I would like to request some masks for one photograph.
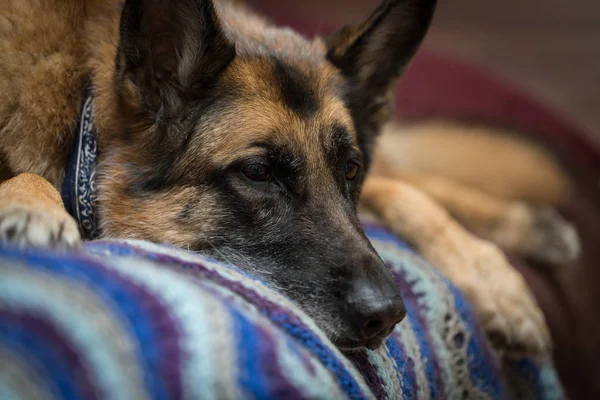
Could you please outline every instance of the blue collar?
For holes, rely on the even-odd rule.
[[[78,123],[72,151],[69,157],[64,180],[61,190],[61,195],[66,209],[77,222],[83,240],[89,240],[97,238],[99,233],[97,221],[95,201],[95,177],[97,158],[97,139],[91,90],[88,88],[84,91],[80,118]]]

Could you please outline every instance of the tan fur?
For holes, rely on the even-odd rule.
[[[13,179],[5,182],[0,185],[0,207],[11,205],[11,203],[18,203],[30,208],[34,206],[44,209],[53,210],[63,209],[63,202],[57,190],[47,183],[49,182],[35,174],[24,173]],[[32,192],[37,195],[31,196]]]
[[[83,79],[87,76],[81,38],[82,29],[79,20],[84,11],[83,2],[40,0],[36,1],[0,0],[0,92],[2,96],[0,103],[0,149],[4,154],[13,173],[30,172],[42,175],[56,186],[63,179],[60,165],[64,165],[71,143],[71,134],[75,121]],[[55,12],[47,13],[49,7],[55,8]],[[48,157],[40,157],[41,153]]]
[[[331,70],[331,76],[324,72],[332,68],[323,63],[321,73],[315,77],[320,80],[317,84],[319,99],[322,103],[322,107],[308,123],[288,110],[279,97],[279,89],[274,86],[269,69],[259,63],[235,60],[225,75],[233,81],[242,75],[244,82],[239,93],[240,100],[234,106],[230,118],[224,118],[220,113],[206,125],[222,125],[217,133],[211,137],[210,142],[191,144],[200,152],[217,164],[226,165],[238,158],[242,157],[252,141],[283,142],[291,142],[304,148],[302,154],[308,154],[312,171],[319,171],[321,160],[317,159],[319,151],[311,151],[310,147],[321,146],[323,139],[318,135],[322,132],[329,132],[329,128],[334,122],[345,126],[353,136],[356,146],[356,135],[352,127],[352,120],[343,103],[328,91],[328,80],[338,78]],[[240,132],[232,138],[230,134],[232,132]],[[313,66],[304,69],[309,72]]]
[[[393,161],[393,169],[439,176],[480,190],[492,196],[510,200],[525,201],[532,204],[558,206],[565,198],[571,184],[568,177],[556,160],[539,146],[507,130],[496,129],[489,126],[443,121],[428,120],[420,123],[392,123],[386,126],[379,140],[377,160]]]
[[[202,199],[197,205],[210,213],[211,210],[218,210],[218,207],[207,199],[203,199],[191,188],[166,193],[157,198],[135,202],[135,212],[132,213],[131,201],[126,195],[115,190],[112,194],[111,204],[115,204],[110,212],[114,217],[108,227],[109,233],[104,236],[108,237],[113,236],[123,238],[143,238],[158,243],[169,243],[186,249],[194,240],[198,230],[207,230],[210,226],[210,220],[205,217],[198,220],[194,219],[189,223],[175,223],[185,204],[195,198]],[[176,209],[171,206],[173,202],[182,205]],[[147,221],[153,221],[152,225]],[[116,233],[111,236],[111,232]]]
[[[22,230],[28,231],[24,238],[30,244],[42,246],[50,245],[57,241],[60,247],[65,246],[69,247],[78,245],[80,240],[78,228],[75,222],[65,210],[59,193],[48,181],[37,175],[27,173],[23,173],[14,178],[0,184],[0,229],[3,233],[8,232],[16,236]]]

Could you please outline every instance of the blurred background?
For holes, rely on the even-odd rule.
[[[422,48],[473,63],[524,89],[553,108],[559,110],[583,129],[596,143],[600,144],[600,2],[596,0],[511,0],[493,1],[471,0],[438,0],[438,6],[431,29]],[[276,14],[287,13],[316,23],[340,25],[364,17],[378,4],[378,0],[254,0],[249,2]]]

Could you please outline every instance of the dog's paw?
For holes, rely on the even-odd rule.
[[[525,255],[542,262],[558,265],[567,264],[574,261],[579,257],[581,249],[579,237],[575,228],[572,224],[568,222],[555,210],[551,208],[530,208],[530,212],[531,218],[529,228],[529,234],[524,239],[522,246],[523,251]]]
[[[502,251],[492,243],[475,239],[469,252],[472,256],[469,262],[472,268],[458,280],[457,284],[473,304],[476,314],[493,346],[500,352],[515,357],[543,355],[550,351],[551,343],[549,331],[543,314],[521,274],[510,265]]]
[[[496,226],[493,232],[489,235],[489,239],[495,242],[508,251],[516,253],[529,259],[551,265],[567,265],[577,259],[580,254],[580,241],[575,227],[567,221],[554,209],[547,207],[539,208],[531,207],[521,204],[514,205],[503,219],[501,223]]]
[[[471,303],[477,318],[485,331],[493,346],[499,353],[517,357],[527,356],[532,357],[546,355],[551,347],[550,334],[543,315],[521,274],[510,265],[502,250],[493,243],[479,239],[461,230],[451,228],[421,250],[434,265],[438,266],[461,291]]]
[[[81,239],[78,227],[75,221],[66,211],[58,209],[36,209],[22,205],[11,205],[0,208],[0,243],[13,245],[23,248],[27,247],[46,248],[60,250],[70,249],[79,246]]]

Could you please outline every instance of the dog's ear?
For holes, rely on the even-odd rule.
[[[211,0],[127,0],[122,11],[120,23],[120,40],[117,58],[117,80],[122,84],[128,80],[135,85],[136,91],[141,97],[142,107],[154,117],[176,113],[185,100],[201,90],[202,86],[211,80],[229,64],[235,55],[234,45],[226,36],[222,29],[216,12]]]
[[[366,156],[369,157],[374,139],[382,123],[389,118],[391,103],[390,97],[393,93],[397,79],[418,48],[430,24],[437,0],[385,0],[369,18],[360,24],[345,27],[326,40],[328,51],[327,56],[330,62],[340,69],[350,83],[351,89],[348,100],[360,132],[359,141]]]

